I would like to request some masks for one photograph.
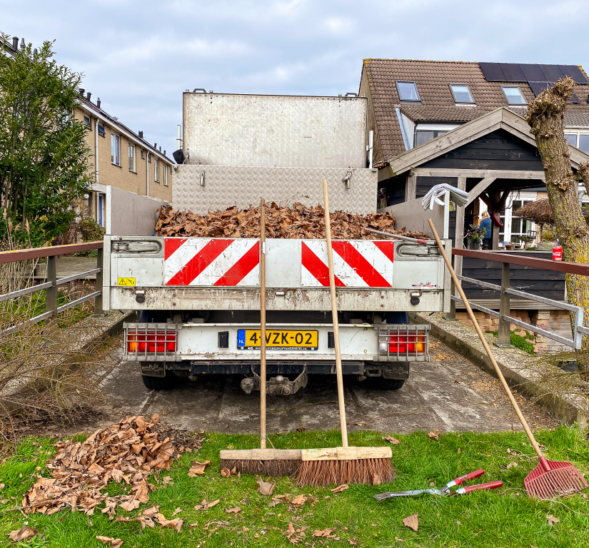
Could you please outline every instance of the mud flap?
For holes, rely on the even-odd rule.
[[[388,379],[405,380],[409,378],[410,366],[410,362],[393,362],[386,366],[383,370],[382,374],[383,378]]]
[[[141,362],[141,371],[142,375],[151,377],[164,378],[166,377],[165,362]]]

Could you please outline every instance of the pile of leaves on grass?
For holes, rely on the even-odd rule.
[[[56,444],[58,452],[48,464],[51,478],[39,477],[22,501],[23,510],[27,513],[37,512],[49,515],[59,512],[63,508],[79,509],[91,516],[99,504],[106,502],[100,512],[108,514],[110,519],[114,518],[117,506],[129,512],[149,501],[149,493],[157,487],[147,482],[153,471],[170,470],[171,462],[185,451],[198,451],[202,444],[202,435],[192,436],[191,447],[184,445],[178,448],[174,447],[173,438],[160,436],[158,415],[154,415],[149,422],[142,416],[127,417],[118,423],[97,431],[84,442],[61,441]],[[104,491],[110,481],[123,482],[132,487],[129,495],[108,496]],[[177,526],[161,516],[160,526]]]
[[[177,211],[168,206],[163,206],[159,211],[159,217],[155,229],[158,236],[177,237],[216,237],[239,238],[258,238],[260,234],[260,207],[251,207],[245,211],[235,207],[208,213],[203,216],[187,211]],[[280,239],[325,239],[324,210],[322,206],[309,207],[297,202],[292,207],[280,206],[273,202],[266,205],[266,237]],[[370,240],[387,238],[384,236],[368,232],[361,228],[369,228],[393,234],[397,234],[417,238],[427,238],[422,232],[408,231],[404,228],[396,229],[394,217],[389,213],[361,215],[337,211],[330,214],[330,219],[333,239],[359,239]]]

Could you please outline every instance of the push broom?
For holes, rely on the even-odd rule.
[[[346,418],[338,320],[331,236],[327,181],[323,179],[325,226],[330,285],[333,329],[336,363],[337,385],[342,443],[342,447],[321,449],[309,449],[301,451],[301,463],[297,473],[297,486],[313,485],[348,484],[352,483],[371,484],[378,480],[382,482],[390,482],[395,477],[391,463],[392,453],[391,447],[349,447]]]
[[[260,206],[261,223],[260,228],[260,360],[260,449],[248,450],[222,450],[220,454],[222,467],[248,474],[260,474],[273,476],[292,475],[296,472],[300,464],[301,450],[288,450],[266,449],[267,436],[266,431],[266,299],[265,258],[266,253],[265,238],[265,200],[261,199]]]
[[[566,462],[550,461],[545,458],[504,377],[486,340],[447,255],[432,221],[430,218],[429,224],[438,246],[456,287],[498,377],[539,459],[539,465],[525,478],[524,483],[528,494],[533,497],[548,499],[558,495],[566,495],[588,488],[587,483],[583,475],[570,463]]]

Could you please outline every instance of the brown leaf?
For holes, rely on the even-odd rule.
[[[174,516],[183,511],[182,508],[178,507],[177,507],[173,513],[172,516]]]
[[[440,433],[439,429],[434,430],[436,431],[430,432],[429,433],[429,437],[436,440],[437,442],[439,439],[439,433]]]
[[[551,514],[547,514],[546,517],[547,520],[549,525],[550,526],[552,527],[555,523],[559,523],[560,521],[561,520],[557,518]]]
[[[358,539],[355,537],[351,539],[348,539],[349,544],[352,545],[356,546],[358,543]]]
[[[260,478],[256,481],[259,485],[258,491],[263,495],[266,496],[272,495],[276,484],[275,483],[273,484],[269,482],[265,482],[262,478]]]
[[[330,534],[336,529],[334,528],[327,528],[323,530],[315,530],[313,534],[313,537],[334,538],[335,538],[335,535]]]
[[[171,477],[169,476],[165,476],[163,479],[163,487],[165,487],[169,484],[172,485],[174,485],[174,482],[173,482]]]
[[[207,461],[201,462],[194,461],[190,469],[189,468],[188,476],[191,477],[196,477],[196,475],[204,475],[205,473],[205,468],[210,465],[210,461],[206,460]]]
[[[102,541],[103,544],[111,543],[112,548],[118,548],[123,544],[123,540],[104,536],[96,536],[96,539]]]
[[[340,493],[348,489],[349,489],[349,485],[345,484],[333,489],[331,489],[332,493]]]
[[[231,470],[227,469],[229,468],[221,468],[221,475],[226,478],[231,476]]]
[[[118,506],[129,512],[130,512],[136,509],[140,506],[140,501],[134,498],[131,499],[121,504]]]
[[[217,501],[209,502],[205,499],[200,503],[202,504],[195,506],[195,510],[207,510],[218,504],[220,501],[220,499],[215,500]]]
[[[390,436],[387,436],[382,438],[383,440],[395,445],[397,445],[401,443],[399,440]]]
[[[9,534],[10,539],[15,542],[19,542],[28,539],[40,533],[36,530],[30,527],[25,525],[20,528],[20,529],[11,531]]]
[[[286,535],[289,540],[291,544],[296,545],[300,543],[304,539],[305,535],[305,530],[309,527],[305,526],[299,528],[295,528],[292,522],[290,522],[287,530],[284,534]],[[256,536],[253,537],[256,538]]]
[[[226,514],[227,513],[231,513],[236,514],[240,512],[241,510],[241,508],[239,507],[234,507],[236,508],[231,508],[225,509]]]
[[[406,539],[402,539],[397,537],[395,537],[395,540],[398,542],[406,542]]]
[[[518,465],[518,463],[516,462],[512,462],[507,465],[507,469],[509,469],[513,467],[517,467]]]
[[[403,525],[417,532],[418,530],[418,514],[415,514],[403,519]]]

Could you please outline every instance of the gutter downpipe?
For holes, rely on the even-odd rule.
[[[99,119],[95,117],[95,181],[98,186],[99,182],[99,173],[98,152],[98,125]],[[98,195],[95,198],[95,210],[96,218],[99,219],[98,210]]]
[[[149,156],[150,152],[146,150],[146,159],[145,157],[146,165],[146,196],[149,196]]]

